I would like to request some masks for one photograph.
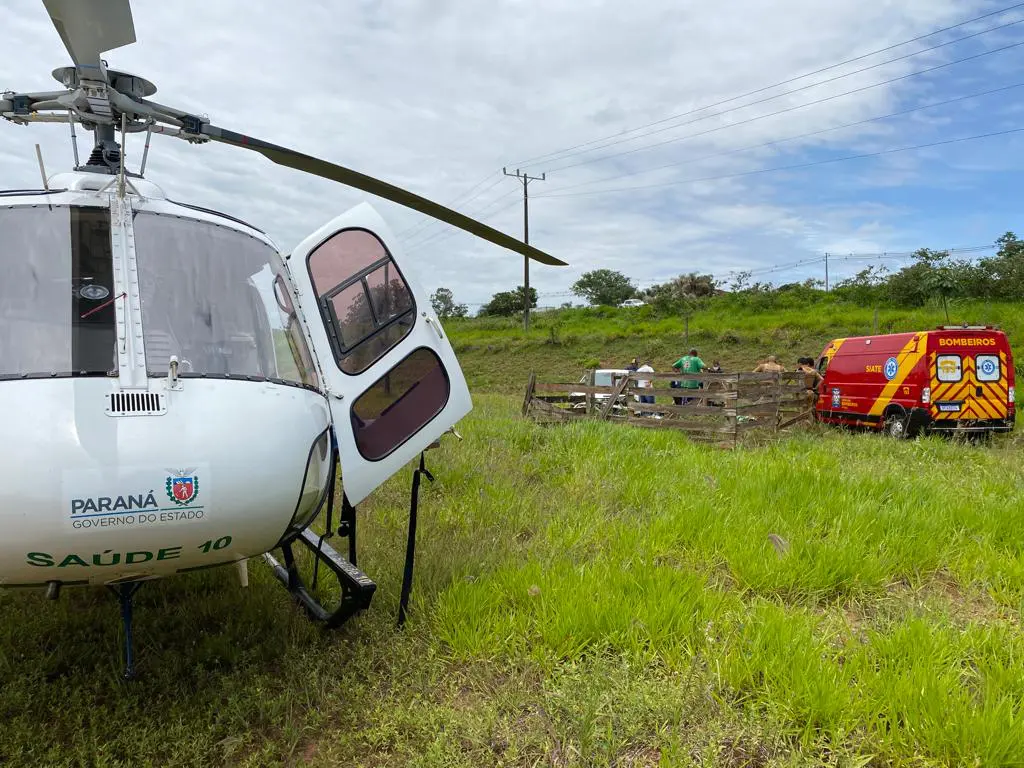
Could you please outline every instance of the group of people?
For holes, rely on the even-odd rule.
[[[694,347],[672,364],[673,368],[684,374],[723,373],[719,360],[715,359],[710,367],[706,365]],[[813,358],[804,356],[799,358],[795,371],[805,373],[805,384],[808,397],[812,402],[817,398],[818,387],[823,378],[815,367]],[[752,370],[756,373],[769,372],[783,372],[787,369],[777,361],[776,355],[769,355]],[[670,387],[674,389],[696,390],[704,389],[703,382],[693,379],[683,379],[670,381]],[[626,369],[637,373],[656,372],[647,358],[641,366],[638,359],[634,357]],[[673,400],[676,405],[683,405],[701,399],[695,395],[674,397]],[[637,386],[641,388],[652,388],[652,381],[647,379],[637,379]],[[640,395],[640,403],[655,403],[654,395]],[[709,405],[724,405],[708,401]]]
[[[672,367],[682,373],[694,374],[707,373],[723,373],[719,360],[715,359],[710,367],[700,358],[698,352],[695,348],[691,348],[688,353],[673,363]],[[670,387],[674,389],[696,390],[705,388],[699,380],[691,379],[670,381]],[[634,358],[626,369],[633,372],[654,372],[654,368],[650,364],[650,360],[646,359],[643,365],[638,365],[638,359]],[[682,405],[699,399],[696,395],[673,397],[675,405]],[[656,398],[652,395],[640,395],[640,402],[645,403],[654,403]],[[653,385],[650,380],[638,379],[637,386],[641,388],[649,388]]]

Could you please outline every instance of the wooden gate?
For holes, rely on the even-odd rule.
[[[522,409],[523,415],[540,423],[553,423],[593,419],[657,429],[673,429],[685,432],[692,439],[733,448],[745,433],[757,430],[774,433],[812,419],[814,395],[806,389],[805,376],[802,372],[689,374],[638,372],[615,375],[611,386],[594,385],[595,372],[590,370],[581,383],[541,382],[533,372],[529,377]],[[696,382],[697,388],[672,387],[672,382]]]

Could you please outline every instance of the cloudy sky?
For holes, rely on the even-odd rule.
[[[569,262],[568,268],[531,265],[531,284],[539,289],[542,307],[577,299],[565,293],[580,273],[602,267],[622,270],[641,287],[689,271],[709,272],[726,281],[738,269],[775,283],[825,276],[820,256],[828,251],[833,282],[879,260],[870,254],[991,244],[1003,231],[1020,227],[1018,176],[1024,133],[1011,133],[896,152],[890,150],[1024,128],[1024,5],[976,0],[728,0],[719,4],[655,0],[627,4],[610,0],[352,0],[348,2],[243,0],[133,0],[137,44],[107,53],[109,66],[143,75],[157,84],[156,101],[210,116],[212,123],[303,151],[390,181],[522,237],[522,188],[501,167],[547,177],[530,185],[530,242]],[[389,202],[278,166],[251,152],[211,143],[199,146],[155,137],[146,174],[172,197],[223,210],[257,224],[287,252],[306,234],[354,204],[369,199],[397,233],[404,255],[428,291],[445,285],[470,307],[522,282],[522,257]],[[51,69],[71,63],[39,0],[6,0],[0,10],[6,40],[0,62],[0,88],[22,91],[54,90]],[[48,172],[67,169],[73,163],[67,126],[2,124],[0,138],[5,188],[39,185],[34,143],[41,143]],[[129,136],[128,162],[138,164],[142,141]],[[884,261],[893,270],[907,261],[890,257]]]

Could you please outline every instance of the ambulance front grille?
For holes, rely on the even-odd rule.
[[[159,415],[166,413],[166,405],[163,393],[149,392],[115,392],[108,395],[106,413],[111,416],[126,416]]]

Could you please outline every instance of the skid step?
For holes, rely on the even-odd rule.
[[[337,552],[326,540],[320,543],[320,538],[307,528],[300,533],[298,540],[305,545],[308,549],[321,557],[323,564],[330,568],[342,581],[365,601],[364,608],[368,607],[376,588],[376,584],[364,573]]]
[[[332,611],[326,609],[314,596],[309,593],[298,572],[290,542],[281,546],[285,563],[281,563],[268,552],[264,556],[275,575],[314,620],[321,621],[329,628],[339,627],[355,614],[369,607],[377,585],[365,574],[338,553],[330,544],[306,528],[294,541],[300,542],[312,552],[318,563],[330,570],[337,578],[342,591],[341,603]]]

